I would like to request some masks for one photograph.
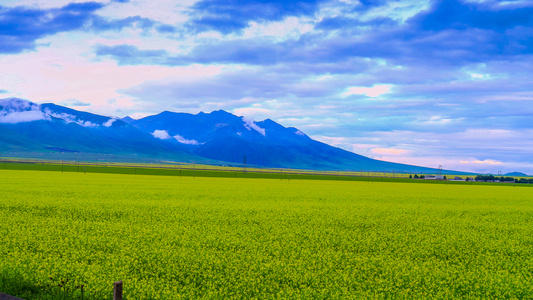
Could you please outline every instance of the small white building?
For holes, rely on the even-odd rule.
[[[426,175],[425,178],[427,180],[443,180],[443,175]]]

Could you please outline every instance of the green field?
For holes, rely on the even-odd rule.
[[[96,173],[0,170],[0,291],[26,299],[79,299],[81,295],[78,285],[84,284],[84,299],[112,299],[112,282],[123,279],[126,299],[365,299],[369,298],[442,299],[458,298],[481,299],[532,299],[533,292],[533,190],[525,186],[509,186],[322,180],[280,180],[257,178],[220,178],[206,177],[109,174]]]
[[[21,170],[52,171],[66,173],[95,173],[141,175],[151,175],[185,177],[210,177],[233,178],[259,178],[285,180],[333,180],[352,181],[385,182],[426,183],[431,184],[506,185],[516,185],[510,182],[486,182],[464,181],[410,179],[408,173],[395,173],[364,171],[326,171],[291,169],[251,168],[205,165],[181,163],[144,164],[99,162],[92,162],[88,163],[71,161],[19,161],[13,159],[0,161],[0,170]],[[467,177],[464,175],[447,174],[450,179],[456,176]],[[516,183],[520,185],[528,185],[528,183]]]

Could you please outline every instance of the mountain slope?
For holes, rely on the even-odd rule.
[[[196,115],[181,113],[165,112],[138,120],[134,120],[129,123],[140,129],[158,136],[162,139],[175,143],[180,143],[196,154],[203,157],[235,163],[243,163],[246,156],[246,164],[273,167],[285,167],[315,169],[372,170],[378,171],[431,172],[433,169],[393,163],[371,159],[360,155],[313,140],[296,128],[287,128],[269,119],[259,122],[250,121],[221,110],[210,113],[200,113]]]
[[[255,122],[232,114],[222,110],[195,114],[164,112],[138,120],[127,117],[122,119],[113,118],[75,110],[50,103],[38,104],[16,98],[0,99],[0,151],[21,155],[31,156],[55,153],[72,153],[123,156],[132,161],[141,159],[156,160],[167,160],[202,163],[243,164],[270,167],[340,170],[359,170],[417,172],[434,172],[434,169],[375,160],[313,140],[298,129],[285,127],[269,119],[259,122]]]
[[[0,100],[0,150],[11,152],[40,152],[45,153],[58,151],[120,155],[140,155],[147,158],[200,159],[179,145],[164,142],[120,120],[75,110],[53,104],[44,104],[40,105],[19,99],[12,98]]]

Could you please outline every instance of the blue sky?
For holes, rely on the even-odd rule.
[[[533,174],[533,16],[533,1],[472,1],[312,0],[297,1],[175,0],[144,1],[1,0],[0,8],[0,98],[19,97],[40,103],[51,102],[104,115],[141,117],[167,110],[194,113],[222,109],[260,121],[268,117],[286,126],[295,126],[316,139],[367,156],[396,162],[477,172],[524,171]]]

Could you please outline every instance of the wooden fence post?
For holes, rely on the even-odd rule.
[[[123,299],[122,295],[123,291],[123,282],[121,281],[116,281],[118,282],[114,282],[113,287],[114,287],[113,296],[113,300],[121,300]]]

